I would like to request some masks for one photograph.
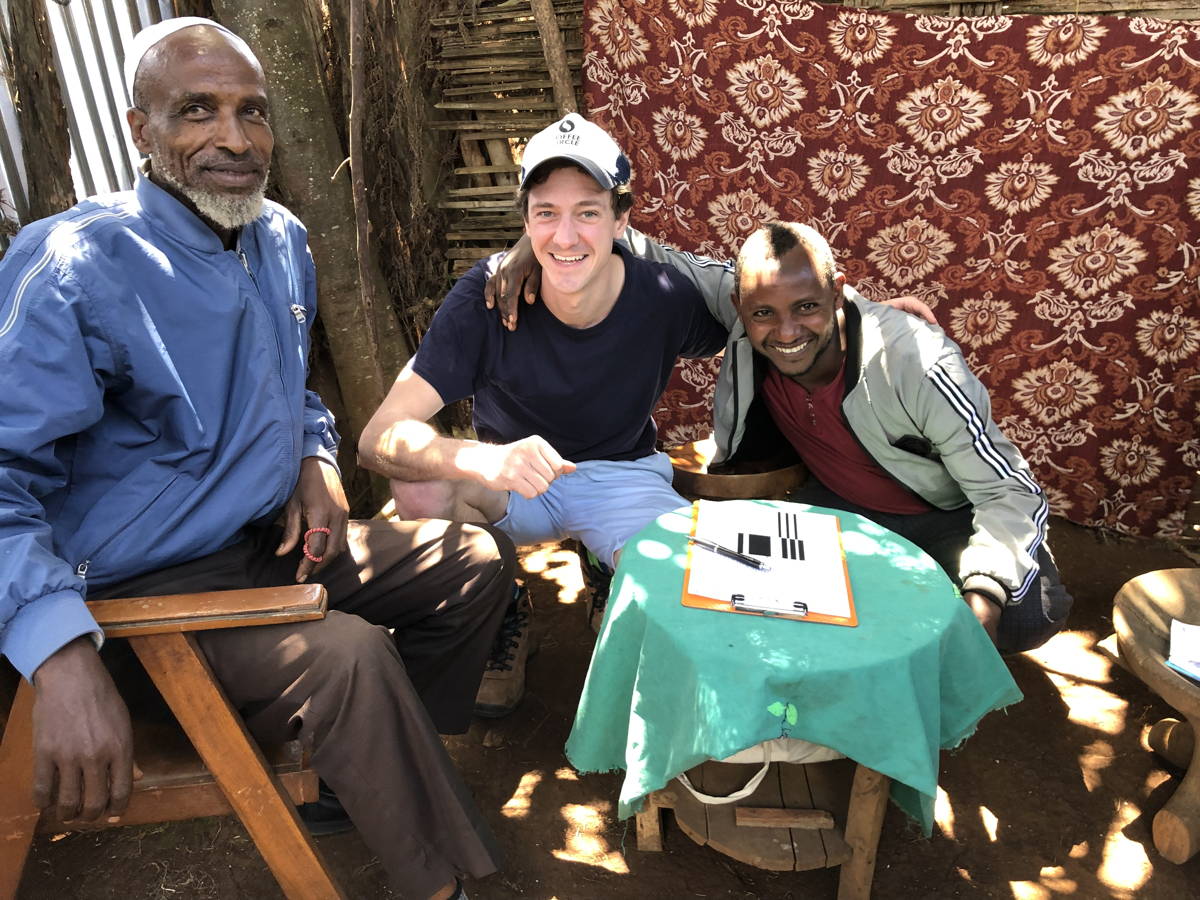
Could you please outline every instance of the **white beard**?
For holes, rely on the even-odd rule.
[[[265,176],[262,185],[250,194],[243,195],[218,193],[184,185],[167,167],[152,169],[158,178],[192,203],[199,215],[222,229],[235,230],[256,220],[262,213],[266,182]]]

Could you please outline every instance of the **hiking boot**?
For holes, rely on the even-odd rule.
[[[526,661],[533,651],[531,634],[532,606],[524,586],[514,585],[514,597],[506,611],[482,677],[475,703],[474,714],[488,718],[498,718],[508,715],[520,702],[524,694]]]
[[[594,633],[599,634],[607,604],[613,572],[597,559],[594,554],[580,543],[576,541],[576,551],[579,556],[584,583],[590,593],[586,608],[589,624]]]

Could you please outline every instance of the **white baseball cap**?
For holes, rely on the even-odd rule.
[[[554,159],[567,159],[583,167],[606,191],[628,183],[631,177],[631,167],[628,159],[619,146],[606,131],[575,113],[569,113],[560,120],[540,131],[528,141],[522,159],[519,182],[523,189],[528,179],[539,166]]]
[[[134,80],[141,61],[151,48],[164,39],[174,33],[188,27],[203,26],[214,28],[228,35],[232,42],[252,58],[257,58],[244,40],[229,29],[217,22],[207,18],[190,16],[167,19],[142,29],[134,36],[127,49],[124,64],[124,72],[126,85],[131,98],[133,93]]]

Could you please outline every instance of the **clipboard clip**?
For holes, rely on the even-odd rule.
[[[730,605],[737,610],[760,613],[764,615],[788,615],[802,617],[807,616],[809,611],[807,603],[797,600],[792,602],[792,610],[786,610],[775,608],[767,608],[746,599],[745,595],[737,592],[730,597]]]

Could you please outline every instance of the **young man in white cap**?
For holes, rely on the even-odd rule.
[[[305,386],[309,325],[316,312],[315,276],[303,226],[283,208],[262,199],[273,143],[263,70],[243,40],[205,19],[173,19],[139,33],[126,60],[135,105],[126,115],[135,145],[150,158],[133,191],[89,200],[20,231],[0,265],[0,463],[0,651],[35,687],[35,801],[66,819],[119,818],[128,800],[133,770],[129,717],[107,666],[119,665],[122,641],[106,644],[83,599],[280,585],[310,579],[327,585],[331,610],[324,621],[196,633],[198,641],[227,694],[258,738],[312,740],[314,762],[403,897],[464,897],[458,875],[484,876],[497,869],[498,849],[446,754],[437,733],[465,731],[481,673],[509,596],[514,560],[509,539],[486,529],[445,522],[350,522],[334,458],[338,439],[329,412]]]
[[[498,525],[519,545],[577,537],[609,567],[627,539],[660,514],[687,504],[672,488],[669,457],[655,449],[656,430],[651,415],[678,356],[709,356],[723,347],[727,333],[708,312],[692,281],[671,266],[638,258],[614,242],[627,226],[632,199],[629,161],[607,132],[571,113],[531,138],[522,157],[518,201],[532,249],[542,268],[541,302],[525,313],[520,330],[507,331],[482,302],[485,281],[499,257],[484,260],[459,279],[438,310],[418,350],[363,433],[360,443],[360,462],[392,479],[398,510],[405,516],[431,515]],[[519,700],[523,682],[524,633],[517,633],[512,670],[486,673],[478,710],[502,714]],[[472,396],[477,441],[438,435],[426,422],[446,404]]]

